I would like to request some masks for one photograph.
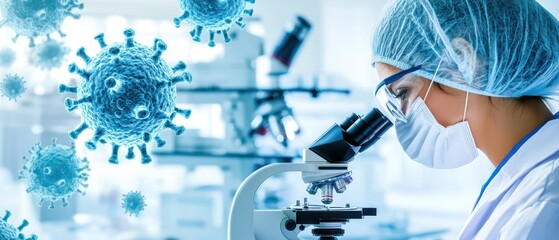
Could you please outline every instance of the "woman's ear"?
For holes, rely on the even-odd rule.
[[[455,52],[455,57],[456,57],[455,61],[460,71],[464,77],[466,81],[471,81],[473,80],[478,67],[478,63],[476,53],[473,47],[470,42],[463,38],[458,37],[451,40],[451,44]]]

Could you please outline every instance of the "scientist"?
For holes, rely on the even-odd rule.
[[[559,88],[559,22],[535,0],[398,0],[390,4],[373,36],[372,47],[372,62],[382,80],[376,91],[376,96],[394,117],[398,140],[411,159],[432,168],[456,168],[472,162],[478,155],[478,149],[482,151],[496,168],[482,189],[470,217],[461,234],[459,239],[559,239],[559,114],[554,114],[548,105],[548,97],[555,97]]]

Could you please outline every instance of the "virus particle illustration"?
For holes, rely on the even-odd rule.
[[[145,203],[145,198],[141,193],[140,191],[131,191],[126,194],[124,194],[122,199],[122,203],[121,207],[125,209],[125,213],[129,213],[131,217],[133,214],[137,217],[141,211],[143,211],[145,206],[147,206]]]
[[[24,85],[26,83],[21,76],[20,78],[16,73],[16,75],[6,75],[4,79],[0,85],[0,92],[1,96],[6,97],[10,100],[15,100],[13,101],[17,102],[17,98],[21,96],[25,91],[26,89]]]
[[[43,43],[38,45],[33,51],[32,56],[32,62],[39,67],[44,70],[49,70],[55,68],[59,68],[62,64],[66,55],[70,52],[70,49],[62,43],[54,40],[49,39]]]
[[[32,192],[41,198],[39,205],[40,207],[46,202],[50,202],[49,208],[54,208],[54,202],[61,200],[64,208],[68,205],[68,198],[76,192],[85,194],[83,189],[88,187],[86,183],[88,178],[89,164],[86,158],[80,160],[76,155],[75,148],[73,142],[70,147],[56,144],[56,140],[54,137],[50,146],[42,147],[39,142],[29,150],[30,157],[24,157],[26,163],[19,174],[19,179],[28,179],[28,184],[27,193]]]
[[[204,29],[208,30],[210,37],[208,45],[211,47],[215,47],[214,34],[222,34],[226,43],[230,42],[231,39],[228,35],[228,30],[235,24],[242,28],[246,25],[242,22],[244,13],[252,17],[253,11],[252,9],[246,9],[246,3],[248,2],[254,4],[256,0],[207,0],[203,1],[197,0],[178,0],[180,8],[183,12],[182,15],[173,19],[175,25],[178,29],[182,21],[186,22],[190,25],[195,26],[193,30],[190,33],[193,40],[199,42],[201,33]]]
[[[16,59],[16,54],[12,49],[8,48],[4,48],[0,49],[0,67],[7,68],[11,67],[15,61]]]
[[[12,214],[11,213],[11,212],[6,210],[5,216],[2,218],[0,218],[0,239],[3,240],[36,240],[38,239],[36,235],[32,234],[30,238],[26,238],[22,232],[22,231],[25,227],[29,225],[28,221],[24,219],[21,225],[17,227],[8,223],[8,220]]]
[[[84,5],[76,0],[0,0],[0,13],[4,18],[0,20],[0,27],[5,25],[15,31],[16,35],[13,39],[14,42],[21,36],[29,38],[29,47],[35,47],[34,38],[40,36],[45,35],[49,37],[51,33],[58,32],[62,38],[66,35],[59,30],[63,22],[68,16],[79,19],[80,15],[71,12],[76,8],[83,9]]]
[[[65,103],[68,112],[80,108],[83,121],[79,127],[68,134],[75,140],[85,129],[90,128],[95,132],[92,139],[86,142],[86,147],[90,150],[95,150],[98,142],[112,144],[112,154],[108,162],[118,164],[118,151],[121,146],[128,147],[127,159],[134,159],[134,147],[138,147],[141,153],[141,160],[144,165],[152,161],[147,152],[146,144],[154,139],[158,147],[165,145],[165,141],[159,137],[159,131],[165,128],[169,128],[179,135],[185,132],[185,128],[171,123],[176,115],[180,114],[186,118],[190,117],[190,110],[179,109],[175,106],[176,84],[193,80],[189,72],[185,72],[186,66],[182,61],[172,68],[160,57],[168,47],[161,39],[155,39],[153,48],[134,42],[134,31],[127,28],[124,32],[126,41],[108,46],[105,42],[103,33],[95,37],[102,48],[101,53],[90,58],[82,47],[76,53],[86,62],[86,69],[81,69],[73,62],[69,68],[70,72],[80,74],[84,79],[75,87],[71,87],[61,84],[58,89],[60,93],[77,93],[77,100],[66,98]]]

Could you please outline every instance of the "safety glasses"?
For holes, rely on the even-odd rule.
[[[393,75],[383,80],[377,87],[375,91],[375,95],[382,107],[398,121],[407,122],[406,115],[413,102],[417,97],[423,85],[423,83],[418,76],[413,73],[421,69],[421,64]]]

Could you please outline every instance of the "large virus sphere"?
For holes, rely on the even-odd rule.
[[[83,9],[84,5],[76,0],[0,0],[0,15],[4,17],[0,21],[0,27],[5,26],[9,27],[17,33],[13,39],[14,43],[20,35],[21,36],[29,38],[29,47],[35,47],[34,37],[46,35],[48,37],[51,33],[58,32],[62,38],[66,35],[61,32],[60,28],[64,20],[69,16],[77,19],[81,16],[72,12],[74,8]]]
[[[250,16],[254,13],[252,9],[246,9],[246,2],[254,4],[256,0],[178,0],[180,8],[183,12],[182,15],[173,19],[175,26],[179,28],[182,20],[195,27],[190,33],[193,40],[199,42],[202,30],[207,29],[210,35],[209,46],[214,47],[215,43],[214,38],[215,34],[222,34],[226,43],[230,42],[231,39],[228,35],[228,31],[234,23],[242,28],[246,25],[242,22],[244,13]]]
[[[79,69],[75,63],[71,64],[69,68],[70,72],[77,73],[85,79],[76,87],[69,87],[63,84],[59,86],[59,93],[77,93],[78,100],[66,99],[65,104],[68,112],[80,108],[83,121],[79,127],[68,134],[75,139],[87,128],[94,130],[94,137],[85,143],[88,150],[94,150],[98,142],[112,144],[112,155],[108,162],[118,164],[118,151],[121,146],[128,147],[127,159],[134,159],[134,147],[138,147],[144,164],[151,162],[151,157],[147,154],[146,144],[154,138],[158,147],[162,147],[166,142],[159,137],[159,131],[165,128],[170,128],[178,135],[183,134],[186,128],[177,126],[171,122],[178,113],[188,119],[191,111],[180,109],[175,106],[176,84],[182,82],[190,82],[192,78],[189,72],[185,72],[186,64],[180,62],[171,69],[161,57],[162,53],[166,50],[167,46],[161,39],[155,39],[153,48],[134,42],[134,31],[127,28],[124,32],[126,41],[108,46],[105,42],[102,34],[95,37],[103,50],[91,59],[82,47],[78,50],[78,54],[86,63],[86,69]]]
[[[123,195],[122,202],[122,208],[125,209],[125,213],[129,213],[131,217],[133,215],[138,216],[141,211],[143,211],[145,206],[147,206],[145,203],[145,198],[141,193],[140,191],[131,191],[126,194]]]
[[[33,146],[29,151],[31,155],[23,159],[27,162],[19,174],[19,179],[26,179],[28,182],[27,192],[35,194],[41,198],[39,206],[41,206],[46,202],[50,202],[49,208],[54,208],[54,202],[61,200],[64,208],[68,205],[68,198],[77,192],[85,195],[84,189],[88,186],[86,182],[88,178],[89,164],[86,158],[80,160],[76,155],[75,148],[73,142],[70,147],[56,144],[56,140],[54,137],[50,146],[42,147],[39,142]]]
[[[62,64],[64,60],[66,55],[71,51],[67,46],[65,46],[63,42],[59,42],[51,39],[49,39],[40,45],[39,43],[32,53],[32,60],[34,64],[44,70],[49,70],[55,68],[59,68]]]
[[[16,59],[16,52],[9,48],[3,48],[1,49],[0,50],[0,67],[4,68],[8,68],[12,66]]]
[[[17,98],[21,96],[25,91],[26,90],[25,86],[25,82],[21,76],[20,78],[17,74],[15,75],[9,75],[8,73],[0,84],[0,92],[1,96],[6,97],[10,100],[17,102]]]
[[[36,235],[32,235],[28,238],[26,238],[22,231],[25,227],[29,225],[28,221],[24,219],[21,225],[17,227],[7,222],[10,217],[12,212],[6,210],[5,216],[2,218],[0,218],[0,240],[36,240],[38,239]]]

